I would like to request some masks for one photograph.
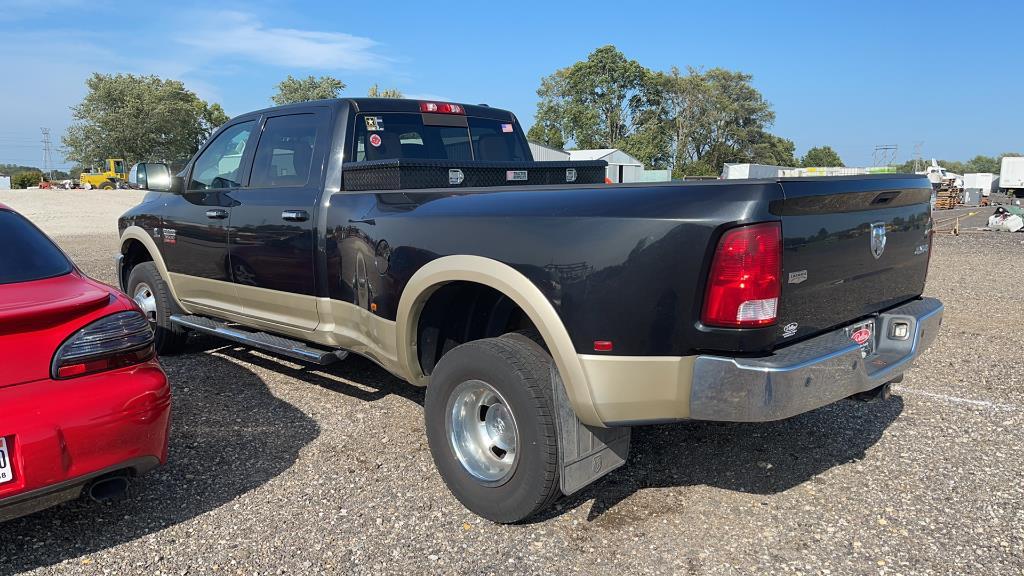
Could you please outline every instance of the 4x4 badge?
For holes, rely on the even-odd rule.
[[[872,223],[871,227],[870,244],[871,252],[875,259],[879,259],[883,253],[886,245],[886,223]]]

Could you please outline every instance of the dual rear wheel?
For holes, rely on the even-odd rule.
[[[522,521],[547,508],[560,496],[558,436],[551,378],[551,358],[538,344],[520,334],[508,334],[501,337],[474,341],[458,346],[443,356],[431,376],[431,382],[426,391],[425,416],[429,446],[437,469],[454,496],[471,511],[494,522],[511,523]]]

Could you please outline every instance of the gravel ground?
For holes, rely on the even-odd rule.
[[[635,429],[629,465],[561,504],[552,513],[524,526],[496,526],[471,515],[444,489],[426,448],[421,409],[423,394],[356,357],[328,369],[312,368],[208,340],[197,340],[189,354],[162,359],[176,393],[170,464],[136,481],[129,498],[106,506],[80,501],[0,525],[0,573],[52,574],[266,574],[279,573],[620,574],[629,573],[1022,574],[1024,567],[1024,368],[1021,356],[1019,277],[1024,267],[1024,234],[968,233],[937,236],[927,292],[947,305],[943,332],[887,403],[865,404],[845,401],[781,422],[755,425],[694,422]],[[0,199],[40,222],[90,275],[113,283],[114,216],[139,198],[130,192],[30,192],[0,192]],[[991,208],[962,220],[961,229],[982,225]]]

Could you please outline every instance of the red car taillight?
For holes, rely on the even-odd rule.
[[[56,379],[70,378],[119,368],[145,362],[155,355],[153,344],[153,332],[147,319],[140,311],[127,311],[106,316],[87,325],[76,332],[59,347],[52,362],[52,377]]]
[[[781,224],[777,222],[745,226],[727,231],[719,242],[710,271],[701,321],[706,325],[737,328],[768,326],[776,322],[781,288]]]

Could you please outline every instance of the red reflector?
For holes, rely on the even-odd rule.
[[[727,327],[756,327],[774,324],[777,318],[779,297],[781,290],[781,225],[776,222],[745,226],[728,231],[719,242],[710,272],[701,322],[707,325]]]
[[[57,378],[68,378],[123,368],[147,361],[155,356],[155,351],[152,345],[139,350],[119,353],[113,355],[72,364],[62,365],[57,368]]]
[[[465,115],[465,110],[461,105],[457,104],[444,103],[424,102],[420,102],[420,111],[427,113],[456,114]]]
[[[613,341],[594,341],[594,351],[601,352],[609,352],[613,350]]]

